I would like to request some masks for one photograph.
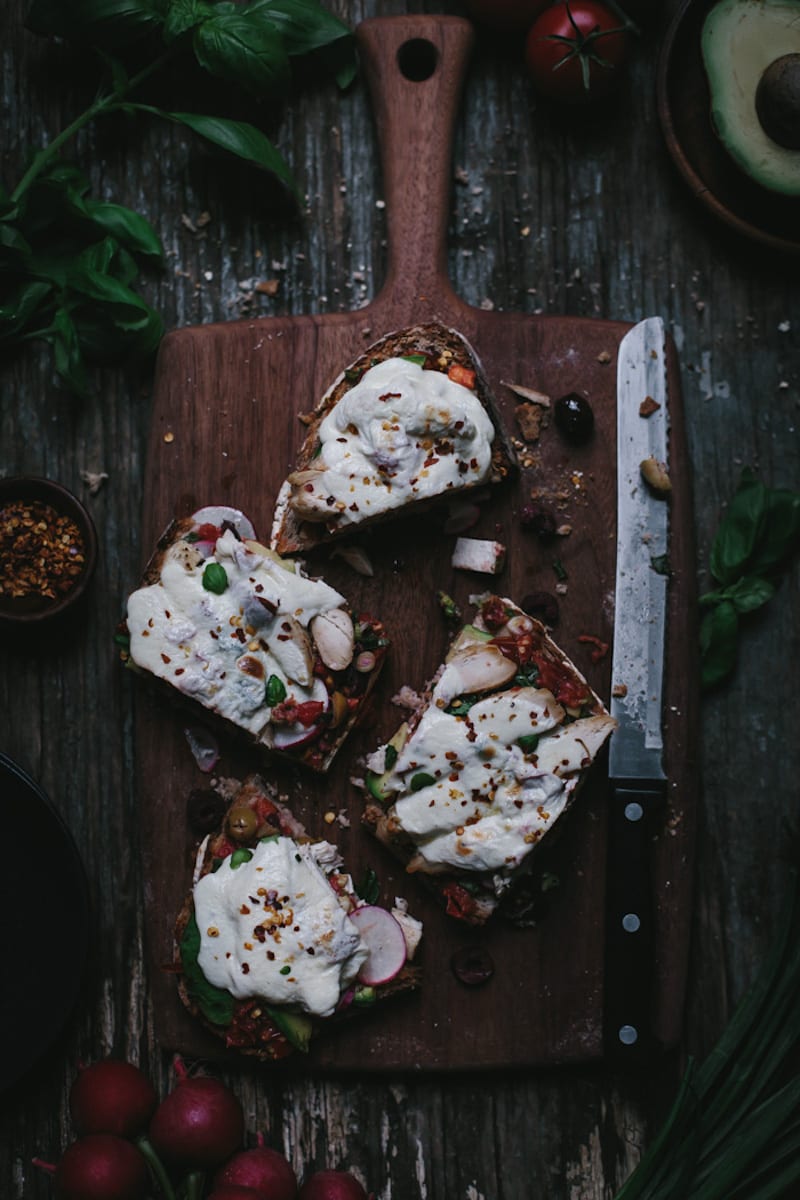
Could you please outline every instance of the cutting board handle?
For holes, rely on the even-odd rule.
[[[368,19],[357,27],[356,36],[372,98],[382,164],[388,238],[387,272],[379,300],[389,300],[399,312],[415,313],[441,300],[451,304],[456,298],[449,283],[447,269],[446,234],[452,172],[453,135],[458,104],[475,33],[469,22],[457,17],[408,15]]]

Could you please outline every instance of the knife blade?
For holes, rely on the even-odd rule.
[[[654,972],[654,911],[650,864],[654,820],[667,792],[663,760],[662,711],[668,572],[664,568],[668,544],[668,505],[663,494],[655,493],[642,477],[641,464],[649,458],[668,464],[668,408],[664,326],[661,318],[647,318],[631,328],[620,343],[617,367],[617,544],[611,711],[618,723],[609,749],[609,799],[605,1000],[604,1022],[606,1055],[618,1063],[638,1064],[650,1060],[658,1045],[650,1023]]]

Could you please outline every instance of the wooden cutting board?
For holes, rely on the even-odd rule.
[[[344,1025],[294,1068],[439,1070],[586,1062],[602,1055],[604,912],[606,834],[604,767],[597,769],[548,854],[548,868],[559,884],[547,893],[547,911],[535,926],[516,930],[500,920],[481,932],[462,928],[434,906],[417,879],[406,876],[359,827],[361,797],[350,781],[360,757],[391,735],[403,716],[390,700],[403,683],[419,689],[441,661],[449,635],[434,595],[443,588],[469,613],[469,596],[491,587],[518,600],[535,591],[556,592],[556,558],[566,574],[555,636],[601,695],[609,699],[610,654],[593,663],[585,634],[610,642],[614,601],[616,352],[628,323],[483,311],[460,301],[447,281],[445,243],[454,119],[472,38],[471,25],[457,18],[404,16],[365,21],[356,34],[373,98],[382,156],[389,246],[387,280],[374,302],[355,313],[257,319],[182,329],[164,338],[158,362],[142,529],[144,558],[169,520],[207,503],[230,504],[246,511],[266,538],[275,497],[305,430],[297,415],[309,411],[336,375],[370,342],[392,329],[436,318],[463,332],[481,356],[507,427],[517,437],[517,397],[502,381],[521,384],[555,397],[574,391],[590,399],[596,431],[588,446],[572,447],[550,423],[523,451],[520,479],[488,499],[470,536],[498,538],[508,546],[507,566],[498,580],[455,572],[449,564],[454,537],[443,532],[444,513],[399,522],[360,540],[375,566],[372,579],[355,573],[343,560],[322,555],[308,564],[359,607],[383,616],[394,642],[372,715],[351,739],[326,779],[257,762],[235,746],[224,746],[218,774],[242,778],[254,766],[276,779],[312,835],[336,839],[357,879],[368,865],[378,871],[385,901],[402,894],[424,922],[423,989]],[[667,1046],[679,1037],[687,955],[695,794],[696,689],[691,504],[677,361],[669,346],[672,478],[666,751],[671,801],[653,846],[658,961],[654,995],[656,1032]],[[143,849],[146,859],[146,917],[156,1028],[164,1047],[197,1057],[216,1057],[218,1046],[184,1013],[174,989],[172,926],[190,882],[195,843],[185,817],[190,790],[207,785],[186,745],[182,714],[141,683],[137,699],[137,769],[141,778]],[[570,532],[547,546],[521,527],[520,510],[534,489],[543,491]],[[489,948],[495,976],[481,987],[466,987],[451,970],[451,955],[465,944]]]

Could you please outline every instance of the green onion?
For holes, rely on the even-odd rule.
[[[800,1080],[788,1065],[795,1059],[800,1041],[800,891],[796,872],[791,893],[773,949],[734,1013],[713,1051],[699,1068],[690,1060],[680,1090],[663,1128],[615,1200],[778,1200],[800,1186]]]

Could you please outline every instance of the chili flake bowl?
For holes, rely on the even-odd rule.
[[[94,571],[97,559],[97,537],[91,515],[73,493],[55,481],[28,476],[0,479],[0,623],[6,626],[42,622],[63,614],[72,608],[84,594]]]

